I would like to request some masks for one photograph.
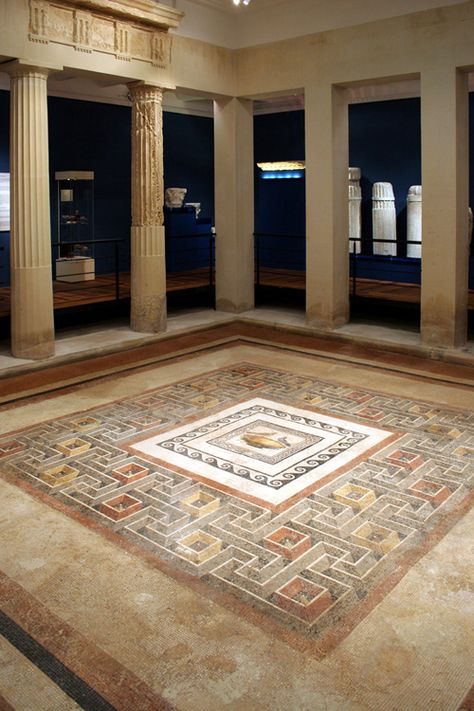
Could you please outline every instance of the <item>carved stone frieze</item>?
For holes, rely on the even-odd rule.
[[[169,27],[176,27],[181,14],[169,8],[164,17],[152,8],[158,8],[147,0],[142,1],[132,14],[129,4],[123,0],[112,2],[105,0],[28,0],[30,9],[28,34],[30,41],[44,43],[54,43],[73,46],[77,51],[90,52],[97,51],[113,55],[119,60],[128,61],[135,59],[147,62],[159,68],[166,68],[171,60],[171,37],[168,32]]]
[[[82,11],[74,11],[74,43],[75,49],[79,51],[92,52],[91,41],[91,22],[92,18],[90,14]]]
[[[115,47],[116,57],[119,59],[130,61],[131,57],[131,43],[130,30],[129,26],[125,23],[117,21],[115,24]]]
[[[43,0],[30,0],[29,29],[29,39],[32,41],[46,44],[48,41],[47,37],[48,23],[48,3]]]

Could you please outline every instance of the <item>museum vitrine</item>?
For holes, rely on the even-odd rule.
[[[74,282],[91,280],[95,278],[95,264],[93,247],[94,233],[94,171],[61,171],[55,173],[57,189],[57,218],[58,256],[56,262],[56,279],[60,281]]]

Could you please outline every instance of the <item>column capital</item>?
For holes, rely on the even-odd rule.
[[[132,101],[139,100],[150,100],[161,101],[165,90],[166,89],[161,86],[152,82],[141,81],[137,81],[127,85],[130,97]]]
[[[19,58],[8,62],[0,64],[0,69],[1,71],[9,74],[11,78],[18,77],[36,75],[46,78],[53,73],[61,72],[63,69],[63,65],[55,65],[39,61],[33,61],[21,58]]]

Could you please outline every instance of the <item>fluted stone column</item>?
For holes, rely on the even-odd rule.
[[[54,355],[54,332],[51,251],[51,234],[49,178],[47,98],[47,80],[51,69],[27,64],[17,61],[4,66],[11,78],[10,170],[11,174],[11,242],[10,246],[11,274],[11,347],[13,356],[29,359],[42,359]]]
[[[409,188],[407,199],[407,257],[416,258],[421,258],[422,250],[421,246],[422,234],[422,186],[416,185]],[[419,242],[419,244],[413,244],[409,242]]]
[[[397,252],[396,233],[396,220],[395,199],[392,184],[387,182],[378,182],[373,185],[373,191],[372,195],[373,237],[374,240],[387,240],[384,242],[373,242],[373,253],[379,255],[396,256]]]
[[[349,183],[348,193],[349,203],[349,249],[351,253],[360,253],[361,249],[361,215],[362,193],[360,184],[361,176],[361,169],[358,167],[349,167],[349,171],[348,175]]]
[[[131,240],[131,329],[138,332],[154,333],[166,330],[166,281],[165,248],[163,217],[163,148],[162,125],[162,95],[163,91],[160,87],[139,82],[129,86],[132,105],[132,217]]]

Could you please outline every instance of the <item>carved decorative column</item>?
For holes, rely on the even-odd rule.
[[[358,167],[349,167],[348,172],[349,185],[348,187],[349,209],[349,249],[350,253],[355,253],[359,254],[361,251],[362,220],[361,216],[362,192],[360,183],[361,177],[361,169]]]
[[[166,330],[166,277],[163,214],[163,149],[162,126],[162,89],[157,86],[141,83],[130,85],[130,94],[132,102],[132,217],[131,240],[131,327],[134,331],[155,333]]]
[[[11,322],[12,354],[17,357],[32,359],[41,359],[54,355],[54,333],[51,252],[47,101],[47,79],[51,69],[30,65],[17,61],[4,66],[11,76],[11,126],[10,133],[11,211]]]

